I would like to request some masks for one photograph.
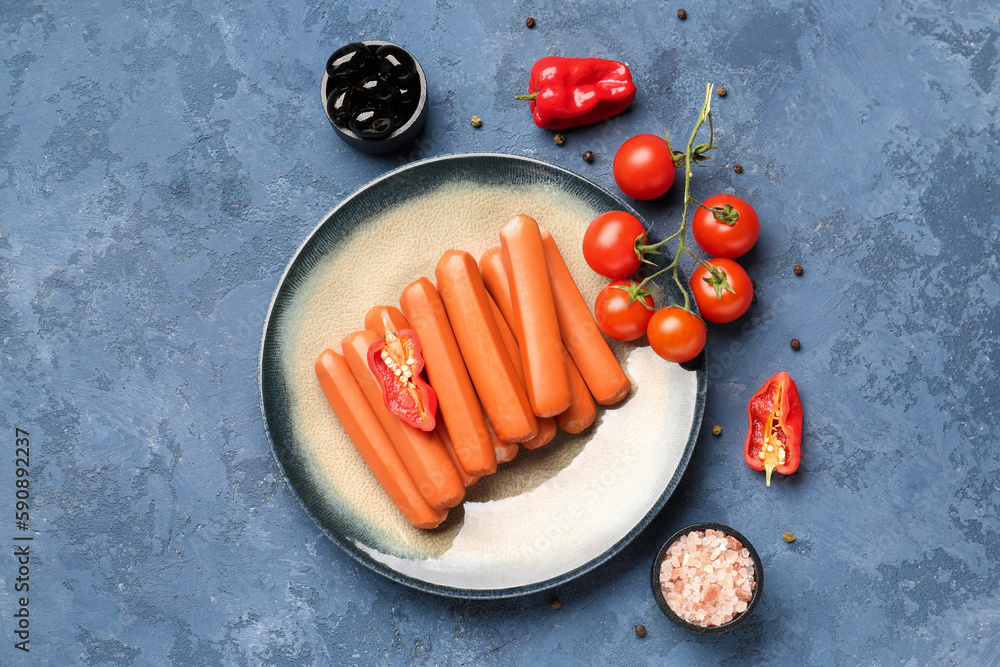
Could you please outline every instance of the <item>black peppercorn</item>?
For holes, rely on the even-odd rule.
[[[740,164],[735,164],[733,168],[736,173],[742,173],[743,171],[743,166]]]
[[[687,14],[686,10],[682,8],[683,9],[678,9],[676,13],[677,17],[681,20],[685,20],[687,18]]]
[[[535,27],[536,23],[535,19],[532,17],[528,17],[525,22],[527,28],[531,29]]]
[[[798,351],[801,349],[801,345],[800,341],[796,338],[792,338],[790,342],[790,346],[792,350]]]
[[[717,94],[721,97],[725,97],[727,93],[727,90],[725,86],[720,86],[717,90]]]
[[[589,163],[593,163],[594,159],[594,155],[592,151],[587,151],[582,154],[582,156],[583,160]]]
[[[635,633],[637,637],[642,638],[646,636],[646,629],[643,624],[638,624],[635,628]]]
[[[803,274],[803,268],[800,264],[796,264],[793,268],[793,273],[794,271],[795,275],[799,275],[799,276]]]
[[[560,600],[558,599],[553,599],[551,602],[551,607],[553,610],[557,610],[561,609],[562,604]]]

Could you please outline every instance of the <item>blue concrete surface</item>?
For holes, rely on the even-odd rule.
[[[0,2],[0,405],[0,541],[0,662],[7,664],[678,664],[1000,664],[1000,461],[997,454],[1000,206],[997,108],[1000,7],[979,1],[679,0],[675,3],[437,2],[25,2]],[[544,158],[612,188],[611,157],[622,140],[638,132],[688,134],[706,80],[727,86],[729,95],[714,101],[722,153],[715,168],[697,172],[696,196],[732,191],[756,205],[764,227],[759,245],[743,262],[757,282],[759,301],[741,322],[711,328],[706,424],[682,487],[654,523],[613,562],[556,592],[563,608],[550,609],[548,593],[499,603],[455,601],[417,593],[374,575],[335,548],[300,509],[269,453],[256,392],[257,353],[265,310],[285,262],[323,213],[366,181],[412,158],[468,151],[498,151]],[[681,524],[702,520],[727,522],[751,538],[766,563],[767,587],[755,616],[732,634],[707,639],[685,633],[661,615],[648,591],[648,567],[660,541]],[[419,58],[430,78],[431,114],[421,142],[402,155],[371,157],[346,148],[326,123],[317,93],[322,64],[334,47],[359,38],[383,38],[403,44]],[[560,149],[512,96],[525,90],[529,65],[541,55],[603,56],[630,62],[640,91],[633,110],[614,122],[572,131]],[[767,487],[742,461],[746,399],[779,368],[796,377],[806,408],[804,459],[800,474]],[[31,654],[15,649],[14,511],[15,427],[31,432]],[[640,207],[664,233],[677,223],[677,195]]]

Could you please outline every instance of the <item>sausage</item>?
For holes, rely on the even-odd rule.
[[[385,305],[373,306],[366,314],[364,322],[365,329],[375,332],[378,336],[383,337],[385,334],[385,328],[383,316],[387,316],[390,321],[393,325],[396,331],[400,329],[412,328],[408,323],[407,319],[399,309],[392,306]]]
[[[631,384],[600,331],[587,304],[575,283],[551,235],[542,227],[540,232],[557,313],[562,340],[596,401],[603,405],[611,405],[625,398],[631,389]]]
[[[518,443],[505,443],[499,439],[488,419],[486,421],[488,430],[493,444],[498,463],[506,463],[514,459],[517,455],[520,449]]]
[[[342,341],[343,353],[354,376],[421,494],[433,508],[440,509],[457,505],[464,497],[465,487],[439,437],[432,431],[423,431],[404,424],[383,405],[381,391],[368,366],[366,357],[369,346],[379,338],[373,331],[364,330],[350,334]]]
[[[564,431],[574,434],[579,433],[591,425],[596,417],[596,406],[593,398],[577,367],[565,347],[561,345],[561,351],[570,384],[572,399],[568,409],[556,416],[556,421]],[[496,247],[486,251],[481,259],[481,271],[491,296],[493,306],[502,313],[497,316],[498,321],[513,319],[512,305],[509,297],[507,275],[501,261],[500,248]],[[503,313],[499,303],[506,303],[508,313]],[[517,341],[512,343],[516,350]],[[512,352],[516,357],[519,352]],[[501,327],[502,334],[505,327]]]
[[[505,348],[510,356],[522,386],[524,386],[525,377],[517,341],[506,322],[495,301],[491,295],[487,294],[493,315],[501,334]],[[527,449],[535,449],[549,443],[554,437],[556,433],[556,420],[551,417],[537,417],[539,428],[538,434],[532,438],[522,443]]]
[[[487,428],[481,405],[439,294],[429,279],[423,277],[406,286],[400,298],[400,304],[405,314],[404,322],[415,331],[420,341],[429,381],[438,397],[439,412],[451,438],[459,463],[466,474],[476,477],[495,473],[497,464],[496,454]]]
[[[503,345],[498,328],[490,310],[486,290],[474,258],[465,251],[447,250],[436,265],[438,289],[471,379],[490,422],[501,441],[510,443],[521,442],[535,436],[538,431],[538,424],[525,392],[518,379],[512,362]]]
[[[409,425],[426,430],[434,430],[437,423],[436,417],[439,397],[422,375],[424,368],[424,357],[420,350],[420,340],[398,308],[385,305],[377,305],[368,310],[365,317],[365,328],[374,332],[386,342],[382,352],[388,352],[393,346],[387,337],[390,333],[398,338],[400,344],[395,348],[402,352],[410,342],[416,343],[418,360],[408,370],[415,373],[407,387],[412,387],[411,397],[415,411],[411,416],[413,421],[393,409],[393,400],[389,391],[383,391],[385,403],[389,410]],[[392,382],[391,376],[380,377],[377,367],[379,363],[378,356],[369,355],[368,362],[379,383],[385,388],[385,380]],[[399,370],[393,369],[399,378]],[[383,355],[382,360],[387,361]]]
[[[558,431],[556,418],[549,417],[538,418],[539,428],[538,434],[534,437],[521,443],[526,449],[537,449],[547,444],[553,440]]]
[[[514,330],[513,315],[513,308],[510,298],[509,283],[503,261],[502,249],[499,245],[490,248],[484,252],[479,261],[480,270],[485,286],[499,308],[512,331]]]
[[[492,314],[499,330],[505,349],[510,357],[519,380],[523,387],[525,379],[523,365],[520,355],[520,351],[518,342],[496,302],[492,295],[488,293],[487,296],[490,306]]]
[[[582,375],[566,349],[562,347],[573,399],[569,408],[555,417],[560,428],[570,434],[578,434],[590,426],[596,418],[596,407],[595,402]]]
[[[344,356],[338,352],[328,349],[319,355],[315,363],[315,370],[322,389],[344,429],[386,493],[407,520],[417,528],[434,528],[448,516],[448,509],[435,510],[422,496],[357,382]]]
[[[537,222],[527,215],[516,215],[500,232],[504,266],[507,272],[515,323],[513,329],[518,339],[524,368],[526,389],[532,409],[537,416],[548,417],[561,413],[569,407],[572,397],[566,369],[561,353],[561,337],[551,285],[547,278],[545,254]]]
[[[466,488],[476,483],[480,477],[470,475],[464,471],[457,456],[453,442],[449,435],[447,428],[444,423],[439,423],[435,430],[450,457]]]

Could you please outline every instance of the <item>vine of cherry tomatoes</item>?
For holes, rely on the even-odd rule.
[[[611,338],[627,341],[647,335],[652,350],[667,361],[686,362],[696,357],[703,350],[708,332],[704,320],[719,323],[732,321],[745,314],[753,300],[753,285],[747,273],[734,259],[746,254],[757,241],[760,230],[759,218],[750,203],[732,195],[720,194],[699,202],[690,195],[691,164],[702,164],[712,159],[706,154],[715,147],[710,105],[713,86],[708,83],[701,112],[684,152],[673,150],[668,139],[646,133],[626,140],[616,154],[613,166],[614,179],[624,194],[637,199],[654,199],[663,195],[673,186],[678,168],[684,168],[684,210],[678,231],[658,243],[648,244],[648,231],[635,216],[621,210],[600,214],[589,226],[583,241],[583,256],[594,271],[613,280],[600,291],[595,303],[595,318],[602,331]],[[656,311],[648,284],[656,277],[668,271],[684,295],[684,305],[670,304]],[[672,262],[660,271],[638,281],[631,278],[644,263],[652,264],[645,254],[659,253],[658,248],[675,239],[678,245]],[[680,257],[686,254],[698,263],[688,283],[701,316],[691,308],[690,297],[679,278]],[[689,225],[698,245],[715,259],[704,261],[686,246],[689,204],[696,206]],[[706,119],[710,129],[709,142],[695,145],[695,140]]]

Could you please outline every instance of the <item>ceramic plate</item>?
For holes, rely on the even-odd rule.
[[[396,511],[339,425],[314,376],[313,361],[327,347],[338,348],[344,336],[363,327],[364,314],[375,304],[397,304],[403,288],[421,275],[433,279],[435,262],[447,248],[465,249],[477,256],[499,242],[498,231],[514,213],[530,214],[552,233],[585,297],[591,302],[605,282],[585,265],[580,249],[584,230],[596,214],[610,210],[633,210],[610,193],[569,171],[533,159],[495,154],[472,154],[435,158],[410,164],[367,184],[332,210],[300,246],[281,278],[266,319],[260,357],[261,408],[274,453],[303,507],[334,542],[359,561],[395,581],[436,594],[472,598],[503,598],[543,590],[583,574],[614,556],[647,525],[675,490],[693,450],[704,407],[705,375],[658,359],[642,338],[635,344],[612,345],[634,388],[622,404],[600,409],[595,424],[577,437],[563,434],[541,449],[526,451],[468,489],[465,501],[434,531],[414,529]],[[663,301],[680,301],[669,283]]]

